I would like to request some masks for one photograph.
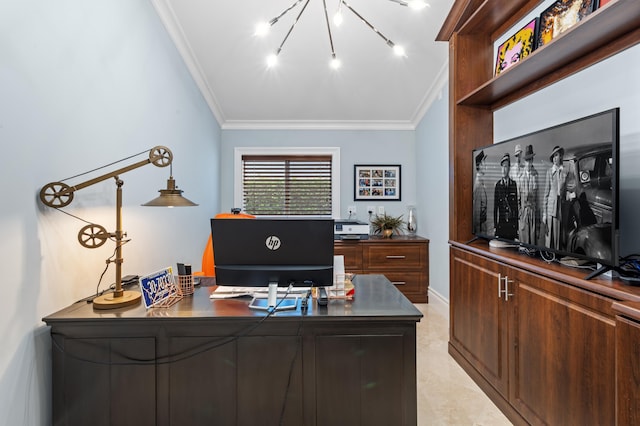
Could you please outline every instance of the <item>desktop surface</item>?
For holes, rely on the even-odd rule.
[[[211,299],[210,297],[217,287],[213,285],[196,286],[193,296],[185,296],[183,300],[170,307],[145,309],[144,305],[101,311],[95,311],[90,303],[78,302],[42,319],[49,325],[59,322],[83,319],[101,321],[142,318],[155,319],[165,319],[170,318],[188,321],[204,318],[243,318],[248,319],[268,315],[264,312],[251,310],[248,306],[252,299],[251,296],[221,299]],[[315,299],[310,299],[307,311],[303,314],[309,319],[330,317],[354,320],[369,320],[376,317],[404,317],[418,322],[422,316],[421,312],[398,290],[382,275],[359,275],[354,278],[355,294],[354,300],[331,299],[326,307],[317,306]],[[298,305],[297,310],[277,312],[270,315],[274,318],[300,317],[303,313]],[[211,285],[213,280],[207,280]]]

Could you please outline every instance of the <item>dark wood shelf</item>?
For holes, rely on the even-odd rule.
[[[471,106],[486,106],[496,109],[527,95],[618,53],[640,42],[640,2],[636,0],[616,0],[595,11],[574,27],[533,52],[524,60],[457,100],[457,104]]]
[[[463,35],[481,33],[499,33],[501,29],[508,25],[512,24],[524,16],[526,12],[532,9],[544,0],[485,0],[464,23],[460,27],[459,34]]]

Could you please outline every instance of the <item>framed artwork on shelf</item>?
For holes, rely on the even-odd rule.
[[[538,48],[548,43],[555,38],[578,23],[593,11],[597,0],[558,0],[540,14],[538,37],[536,45]]]
[[[539,19],[536,17],[529,22],[499,46],[496,59],[495,70],[495,75],[497,75],[511,66],[528,56],[536,48],[536,33]]]
[[[597,7],[598,8],[602,7],[609,3],[612,0],[599,0],[599,3]]]
[[[368,200],[397,201],[401,200],[401,165],[354,165],[354,200]]]

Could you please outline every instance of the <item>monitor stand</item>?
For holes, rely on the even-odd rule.
[[[597,269],[588,275],[583,279],[588,280],[589,280],[596,277],[609,271],[617,271],[619,270],[615,267],[613,266],[601,265],[599,263]]]
[[[465,245],[468,245],[476,241],[481,239],[480,237],[476,236],[474,236],[474,237],[466,242]]]
[[[254,297],[249,306],[249,308],[271,312],[287,310],[296,310],[299,296],[287,296],[278,300],[278,282],[273,283],[269,283],[267,298],[261,297]]]
[[[489,242],[489,246],[495,248],[514,248],[519,247],[519,244],[495,239],[491,239]]]

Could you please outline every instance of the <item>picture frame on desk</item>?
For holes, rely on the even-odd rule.
[[[537,48],[544,46],[563,33],[578,23],[592,12],[596,8],[598,0],[558,0],[541,13],[539,21],[539,30],[537,40]]]
[[[508,68],[526,57],[534,51],[536,47],[537,34],[539,18],[535,17],[499,46],[496,59],[494,73],[496,76]]]
[[[401,165],[354,165],[354,200],[401,201]]]

